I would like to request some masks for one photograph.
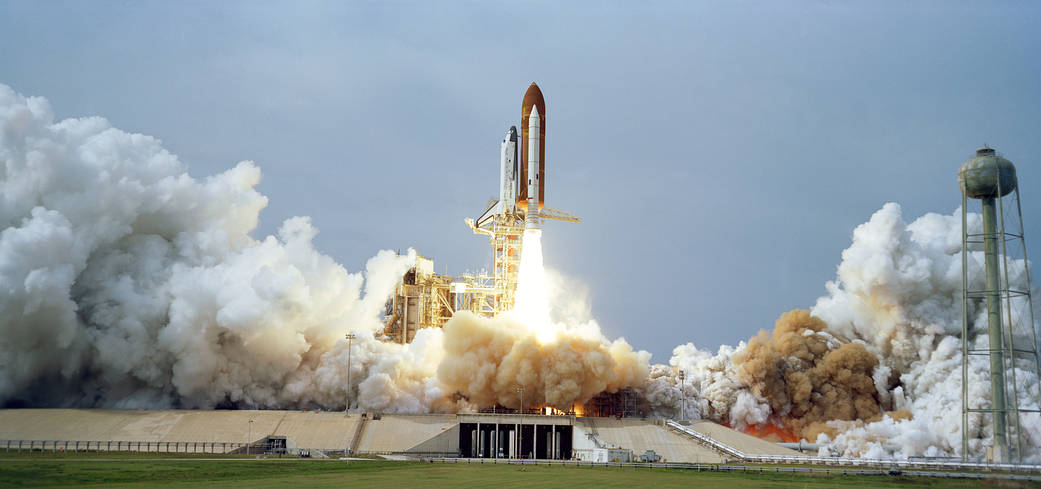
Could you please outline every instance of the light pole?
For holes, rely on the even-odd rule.
[[[247,447],[247,456],[250,455],[251,443],[251,431],[252,425],[254,422],[254,418],[250,417],[248,421]]]
[[[351,382],[351,360],[352,342],[357,336],[353,333],[349,333],[345,335],[348,342],[347,369],[346,401],[345,413],[349,413]]]
[[[518,453],[521,459],[525,458],[524,457],[523,448],[523,416],[519,425],[518,440]],[[524,415],[523,414],[524,410],[524,396],[525,388],[522,386],[517,388],[517,391],[520,395],[521,404],[520,405],[520,414]]]
[[[683,421],[685,418],[685,402],[686,400],[684,391],[683,391],[685,379],[685,373],[682,369],[679,372],[680,387],[681,401],[681,406],[680,421]]]

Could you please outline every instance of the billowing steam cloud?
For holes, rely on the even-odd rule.
[[[602,391],[614,392],[624,387],[642,385],[648,374],[650,353],[636,352],[622,339],[607,344],[595,325],[572,329],[555,341],[542,344],[537,335],[508,315],[486,320],[466,312],[459,312],[444,327],[446,357],[440,366],[439,377],[450,390],[459,392],[480,407],[490,407],[497,403],[513,408],[543,403],[562,409],[570,409],[573,403],[583,403]]]
[[[100,117],[54,121],[48,102],[40,97],[24,98],[0,84],[0,224],[0,338],[0,401],[10,404],[131,407],[240,405],[283,406],[314,402],[332,406],[345,397],[341,357],[344,332],[350,327],[369,334],[379,326],[377,317],[393,284],[409,266],[409,257],[382,251],[369,261],[364,274],[350,273],[311,246],[316,231],[306,218],[292,218],[283,223],[277,235],[255,240],[250,235],[267,200],[254,190],[261,173],[250,161],[202,181],[189,177],[184,166],[152,137],[122,132]],[[397,369],[388,359],[422,355],[375,342],[359,348],[358,362],[363,390],[381,375],[429,378],[434,368]],[[407,396],[425,405],[432,395],[423,385],[406,384],[383,394],[390,401]]]
[[[880,454],[887,448],[899,455],[961,455],[961,426],[951,418],[961,412],[960,338],[961,316],[961,233],[960,210],[950,215],[928,214],[906,225],[902,219],[899,205],[887,204],[854,232],[853,244],[843,254],[837,281],[828,284],[829,295],[820,299],[812,310],[838,334],[863,340],[870,351],[881,359],[881,367],[899,380],[888,389],[894,409],[909,409],[912,419],[888,418],[843,432],[834,439],[833,450],[845,454]],[[969,357],[969,399],[990,399],[989,366],[986,357]],[[1022,364],[1015,367],[1020,407],[1038,409],[1038,378]],[[970,417],[970,453],[980,455],[991,442],[991,420],[978,414]],[[1041,418],[1035,412],[1021,418],[1025,447],[1036,461],[1041,457]],[[986,348],[985,307],[968,310],[969,317],[974,319],[975,348]],[[1009,282],[1025,289],[1024,262],[1009,263]],[[970,248],[969,264],[976,270],[982,269],[982,248]],[[971,232],[979,232],[981,221],[979,215],[971,215],[968,223]],[[982,281],[982,272],[969,273],[973,280]],[[1015,320],[1037,328],[1037,322]],[[970,288],[980,289],[983,285],[970,282]],[[1039,296],[1037,288],[1032,291],[1035,301]],[[1029,330],[1016,333],[1030,335]]]
[[[769,402],[772,415],[778,416],[790,431],[801,434],[815,423],[837,420],[866,419],[881,413],[872,374],[879,361],[859,343],[836,344],[835,338],[824,332],[826,324],[805,310],[794,310],[781,315],[771,336],[763,332],[750,340],[745,349],[735,355],[734,360],[739,381],[750,387],[753,393]]]
[[[961,369],[960,335],[961,321],[961,233],[960,210],[951,215],[928,214],[909,224],[903,222],[899,205],[887,204],[854,232],[852,245],[843,252],[837,280],[827,284],[827,292],[810,311],[793,311],[781,316],[772,335],[764,332],[737,347],[724,346],[714,355],[688,343],[675,349],[669,365],[688,374],[688,397],[697,406],[693,413],[741,427],[781,426],[794,435],[827,444],[827,452],[849,456],[895,457],[960,455]],[[988,359],[977,356],[970,358],[968,396],[985,404],[990,396]],[[1038,378],[1022,363],[1015,369],[1020,406],[1036,409],[1038,405]],[[978,457],[992,444],[990,420],[978,414],[970,417],[970,453]],[[1041,459],[1041,418],[1035,412],[1021,419],[1026,449],[1036,459]],[[968,313],[975,318],[976,348],[986,345],[984,309],[977,307]],[[667,391],[677,383],[674,372],[649,380],[651,391]],[[1012,283],[1026,285],[1023,262],[1012,263],[1009,273]],[[980,268],[982,250],[970,249],[970,266]],[[980,227],[979,216],[970,216],[969,229]],[[674,403],[661,403],[662,409],[676,409]],[[972,280],[982,280],[980,273],[975,273]]]

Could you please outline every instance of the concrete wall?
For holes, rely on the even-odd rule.
[[[459,424],[457,423],[450,428],[433,437],[410,448],[405,452],[417,455],[440,456],[456,456],[459,451]]]

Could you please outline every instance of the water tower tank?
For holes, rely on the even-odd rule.
[[[965,162],[961,167],[958,173],[959,183],[965,190],[967,197],[978,199],[1003,197],[1016,189],[1017,180],[1015,167],[1011,161],[997,154],[995,150],[986,146],[976,151],[975,157]]]

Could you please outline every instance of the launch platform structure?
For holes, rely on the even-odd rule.
[[[414,265],[403,275],[401,282],[397,284],[394,292],[387,302],[384,314],[386,316],[383,334],[384,340],[403,344],[410,343],[419,329],[430,327],[442,327],[454,313],[456,299],[453,278],[434,273],[434,260],[417,254]]]
[[[521,119],[522,131],[518,132],[517,126],[510,127],[501,145],[499,199],[489,201],[480,217],[465,220],[474,233],[489,236],[493,252],[493,272],[469,273],[454,277],[434,273],[432,260],[418,255],[415,264],[404,276],[386,306],[384,315],[386,319],[381,339],[402,343],[410,343],[419,329],[443,327],[456,311],[466,310],[483,317],[492,317],[512,309],[518,280],[524,232],[540,230],[544,219],[578,223],[580,219],[566,212],[544,206],[545,188],[545,160],[546,110],[544,98],[537,84],[531,83],[522,101]]]
[[[482,215],[476,219],[466,219],[466,223],[475,233],[489,236],[493,252],[493,276],[492,291],[487,297],[490,301],[484,315],[492,316],[513,309],[525,231],[540,231],[543,220],[548,219],[578,223],[580,219],[569,213],[545,206],[547,113],[544,97],[539,87],[533,82],[525,93],[521,106],[521,131],[515,126],[510,127],[501,143],[499,191],[499,199],[489,201]]]
[[[434,273],[433,259],[416,254],[415,263],[403,276],[386,304],[384,312],[384,328],[380,338],[385,341],[404,344],[411,343],[418,331],[425,328],[441,328],[457,311],[466,310],[482,316],[494,315],[498,293],[494,285],[494,278],[485,271],[474,273],[469,272],[458,276]]]
[[[970,416],[978,416],[978,427],[987,416],[992,418],[993,444],[987,458],[999,463],[1022,463],[1024,454],[1022,426],[1041,422],[1041,410],[1024,407],[1022,401],[1041,400],[1041,393],[1036,392],[1037,384],[1021,386],[1016,377],[1031,376],[1038,379],[1040,370],[1037,339],[1037,325],[1034,320],[1030,278],[1015,165],[986,146],[960,167],[958,178],[962,196],[962,458],[968,459]],[[971,399],[969,395],[969,370],[974,356],[988,356],[991,396],[989,406],[984,399]]]
[[[526,214],[522,211],[497,210],[497,202],[491,202],[487,211],[478,219],[466,219],[466,223],[474,233],[489,236],[489,241],[493,251],[493,270],[491,287],[486,291],[484,304],[470,303],[482,307],[481,311],[470,309],[474,313],[490,317],[512,309],[517,285],[520,261],[523,248],[522,238],[525,230],[525,223]],[[569,213],[546,207],[539,212],[541,219],[549,219],[577,223],[582,220]]]

